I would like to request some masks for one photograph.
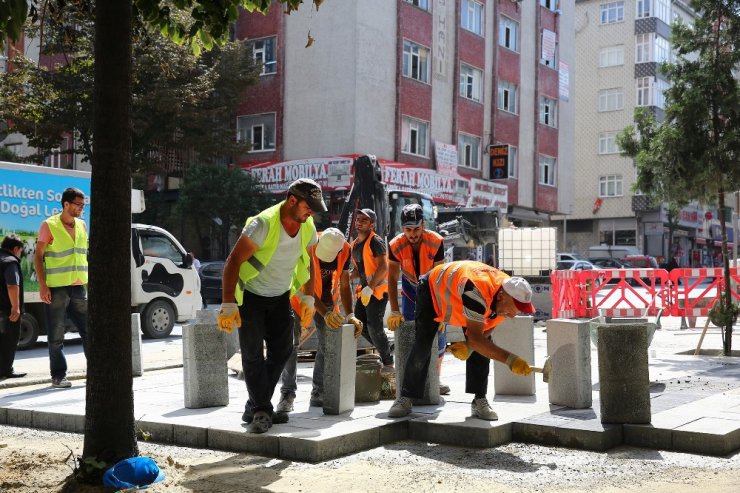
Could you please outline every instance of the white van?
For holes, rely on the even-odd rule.
[[[603,244],[596,246],[591,246],[589,249],[589,258],[602,258],[604,257],[620,259],[626,256],[636,255],[640,255],[642,254],[636,246],[608,245]]]

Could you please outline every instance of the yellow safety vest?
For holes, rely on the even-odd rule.
[[[235,299],[238,305],[242,305],[243,299],[243,294],[247,281],[257,276],[270,261],[278,244],[282,226],[280,222],[280,208],[285,200],[257,214],[257,217],[262,218],[269,226],[268,233],[261,247],[254,253],[250,259],[240,265],[238,282],[235,288]],[[312,217],[300,226],[299,233],[301,237],[301,254],[296,264],[290,288],[291,296],[297,292],[301,286],[310,279],[310,257],[307,250],[308,244],[313,238],[316,231]],[[244,225],[248,225],[255,217],[249,217]]]
[[[61,221],[61,214],[49,217],[45,222],[48,226],[53,237],[52,243],[47,246],[44,257],[46,282],[49,287],[59,287],[71,285],[78,281],[86,285],[88,281],[88,264],[87,260],[88,248],[88,240],[83,221],[75,219],[75,239],[71,237]]]

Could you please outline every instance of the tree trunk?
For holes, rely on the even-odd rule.
[[[138,455],[135,427],[132,382],[132,357],[130,319],[131,286],[130,277],[130,253],[131,195],[130,162],[131,140],[130,124],[132,5],[131,0],[108,0],[95,3],[95,69],[93,119],[93,140],[91,200],[96,205],[92,210],[90,233],[90,261],[88,351],[85,430],[83,458],[94,458],[110,465],[122,459]],[[94,472],[86,476],[88,480],[100,479]]]
[[[724,275],[724,308],[727,308],[733,300],[731,293],[732,280],[730,276],[730,267],[727,240],[727,234],[725,220],[725,210],[724,189],[720,185],[719,194],[719,219],[721,226],[721,245]],[[725,356],[730,356],[732,349],[732,340],[733,322],[729,322],[723,329],[723,352]]]

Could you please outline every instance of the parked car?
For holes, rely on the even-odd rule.
[[[651,268],[658,269],[659,265],[655,257],[651,256],[641,255],[631,255],[623,258],[623,260],[632,264],[633,268]]]
[[[560,252],[562,253],[557,253],[556,257],[556,261],[558,262],[563,261],[567,261],[586,260],[585,258],[578,254],[570,252]]]
[[[556,270],[593,270],[596,268],[591,262],[584,260],[564,260],[556,262]]]
[[[217,303],[221,303],[222,299],[222,278],[224,265],[224,261],[213,261],[202,263],[198,273],[201,280],[201,295],[204,306],[210,302]]]
[[[634,267],[630,263],[620,259],[605,257],[599,257],[597,258],[589,258],[588,260],[595,266],[602,269],[615,269],[630,268]]]

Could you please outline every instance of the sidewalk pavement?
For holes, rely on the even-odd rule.
[[[309,407],[313,363],[299,362],[298,390],[294,410],[287,424],[273,426],[267,433],[260,435],[248,434],[241,418],[247,395],[245,382],[229,377],[229,404],[224,407],[189,409],[184,407],[183,371],[146,353],[153,351],[175,351],[177,344],[165,350],[155,345],[144,345],[145,375],[134,379],[135,413],[139,433],[147,433],[152,441],[195,447],[246,452],[292,460],[318,462],[405,439],[470,447],[492,447],[514,441],[602,451],[623,444],[666,450],[723,456],[740,449],[740,358],[693,354],[703,328],[704,319],[700,319],[696,329],[680,330],[680,318],[664,317],[649,349],[649,365],[652,421],[650,425],[613,425],[600,423],[597,352],[592,346],[593,407],[588,409],[570,409],[548,404],[548,386],[536,375],[536,394],[531,396],[493,395],[493,374],[489,383],[489,399],[499,416],[499,421],[489,422],[470,417],[471,395],[464,393],[465,364],[448,354],[443,363],[442,380],[453,389],[439,406],[415,406],[411,416],[395,420],[386,417],[392,401],[356,405],[353,411],[335,416],[324,415],[321,408]],[[25,379],[0,380],[0,424],[82,433],[84,429],[85,381],[77,378],[70,389],[52,389],[46,375],[39,377],[37,368],[47,368],[48,357],[39,355],[16,362],[18,372],[34,368]],[[535,325],[535,363],[543,363],[546,353],[546,336],[543,325]],[[719,329],[710,327],[702,346],[705,352],[720,354],[722,345]],[[279,397],[279,385],[273,401],[276,405]],[[168,363],[173,357],[169,352],[164,359]]]

